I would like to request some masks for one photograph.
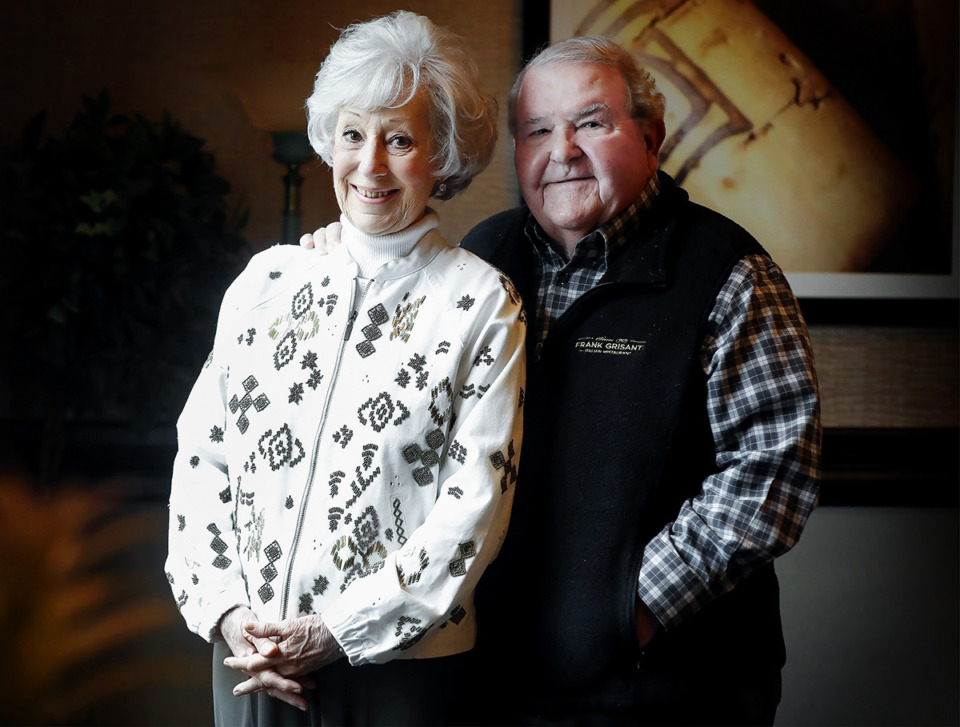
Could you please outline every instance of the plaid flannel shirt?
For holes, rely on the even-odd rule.
[[[708,413],[719,471],[706,480],[699,495],[683,504],[674,520],[646,545],[638,585],[638,595],[666,629],[675,626],[730,589],[740,580],[794,546],[818,496],[820,427],[818,393],[809,338],[794,297],[780,268],[767,257],[754,255],[738,261],[718,295],[708,321],[708,332],[701,346],[701,364],[707,377]],[[569,262],[557,251],[531,215],[524,231],[536,250],[536,321],[542,341],[552,323],[581,295],[599,283],[611,258],[626,246],[643,213],[651,207],[660,191],[655,174],[639,199],[601,227],[580,240]]]

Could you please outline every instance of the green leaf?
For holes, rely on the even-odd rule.
[[[103,192],[92,191],[84,195],[80,195],[80,201],[95,213],[100,213],[118,201],[118,195],[112,190],[107,190]]]

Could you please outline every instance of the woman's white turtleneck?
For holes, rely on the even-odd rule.
[[[340,219],[342,226],[341,239],[349,254],[357,264],[359,269],[359,278],[372,278],[377,269],[392,260],[404,257],[410,253],[425,234],[438,226],[439,222],[435,212],[427,207],[426,212],[418,221],[399,232],[385,235],[369,235],[356,228],[343,213]]]

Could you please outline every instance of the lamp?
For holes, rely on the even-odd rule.
[[[313,151],[304,132],[276,131],[271,132],[274,145],[273,159],[287,167],[287,173],[282,177],[285,191],[283,212],[282,243],[293,244],[297,242],[300,236],[301,218],[300,194],[303,177],[299,171],[299,167],[315,158]]]
[[[264,62],[252,67],[245,67],[237,73],[234,83],[235,90],[253,126],[262,131],[270,131],[274,147],[273,159],[286,167],[286,173],[282,178],[284,185],[284,202],[282,220],[282,243],[295,244],[300,236],[301,210],[301,187],[304,180],[299,167],[316,158],[305,134],[306,120],[303,108],[304,100],[312,88],[312,80],[318,66],[312,62]]]

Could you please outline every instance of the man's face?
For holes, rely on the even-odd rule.
[[[637,122],[627,112],[627,89],[617,68],[591,63],[561,63],[532,69],[525,76],[518,99],[515,144],[515,163],[521,191],[531,211],[546,233],[572,253],[577,241],[610,219],[639,197],[648,179],[657,169],[657,156],[663,137],[663,120]]]

